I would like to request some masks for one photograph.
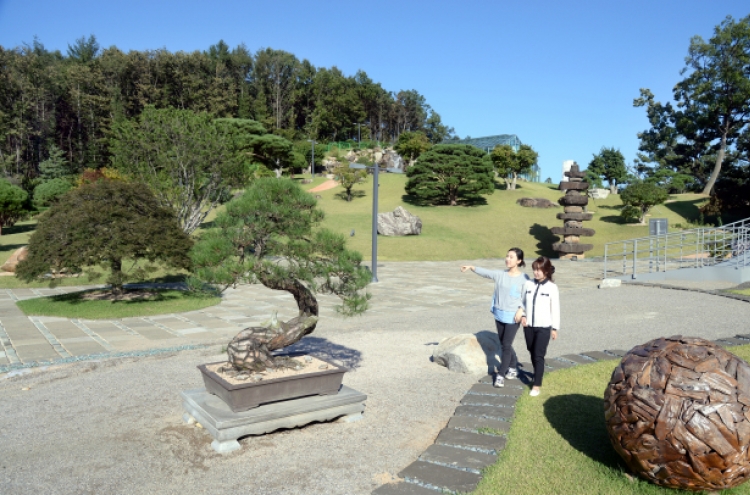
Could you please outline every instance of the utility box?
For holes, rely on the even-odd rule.
[[[662,235],[667,234],[668,230],[668,220],[665,218],[658,218],[654,219],[649,219],[649,236]]]

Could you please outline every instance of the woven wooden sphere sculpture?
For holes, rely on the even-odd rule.
[[[604,395],[605,417],[610,438],[615,449],[635,473],[659,485],[696,491],[728,489],[740,484],[750,478],[750,366],[744,361],[711,342],[703,339],[675,336],[653,340],[628,352],[614,372]]]

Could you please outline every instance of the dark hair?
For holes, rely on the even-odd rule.
[[[544,278],[553,281],[553,274],[555,273],[555,269],[548,257],[541,256],[532,263],[532,269],[536,270],[537,269],[541,270],[544,274]]]
[[[524,261],[524,255],[523,251],[519,248],[512,248],[507,251],[509,252],[514,252],[519,262],[518,266],[523,267],[527,266],[526,265]]]

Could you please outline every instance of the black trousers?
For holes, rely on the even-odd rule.
[[[541,387],[544,372],[545,358],[547,349],[551,336],[551,327],[524,327],[524,334],[528,351],[529,351],[534,369],[534,386]]]
[[[497,332],[501,343],[501,365],[498,371],[499,375],[504,377],[509,368],[516,368],[518,363],[516,354],[512,346],[514,340],[518,329],[520,325],[516,323],[509,324],[495,320]]]

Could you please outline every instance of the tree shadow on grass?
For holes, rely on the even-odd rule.
[[[362,354],[359,350],[354,349],[334,343],[325,338],[311,336],[307,336],[296,343],[281,350],[278,354],[291,355],[301,355],[308,354],[313,355],[324,360],[332,362],[353,370],[359,367],[362,360]]]
[[[362,190],[352,190],[351,193],[352,200],[365,197],[368,194]],[[333,195],[338,199],[345,201],[347,201],[347,196],[346,191],[341,191]]]
[[[9,244],[5,245],[0,245],[0,252],[12,252],[26,245],[27,244]]]
[[[549,398],[544,404],[544,413],[551,426],[574,448],[598,463],[613,469],[626,469],[625,465],[612,446],[608,435],[604,418],[603,398],[580,394],[569,394]]]
[[[689,201],[677,201],[664,203],[663,206],[689,221],[693,222],[699,220],[701,212],[698,205],[706,201],[705,197]]]
[[[405,193],[401,198],[403,202],[415,206],[450,206],[447,201],[435,200],[425,200]],[[484,206],[488,204],[486,197],[479,196],[474,198],[459,198],[457,207],[463,206],[467,207]]]
[[[552,245],[554,242],[558,242],[559,238],[554,234],[551,231],[548,227],[535,223],[530,227],[529,232],[538,242],[536,245],[537,248],[536,253],[543,256],[551,257],[556,256],[556,252],[552,250]]]
[[[33,231],[37,228],[36,224],[17,224],[13,226],[7,226],[2,228],[2,236],[25,233]]]

